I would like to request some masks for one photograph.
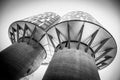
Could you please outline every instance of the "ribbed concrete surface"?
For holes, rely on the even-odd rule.
[[[51,62],[50,63],[48,68],[43,78],[43,80],[100,80],[99,76],[95,63],[94,59],[89,55],[86,53],[82,51],[74,49],[62,49],[64,50],[60,50],[54,54],[54,55]]]
[[[31,46],[30,46],[25,43],[14,43],[14,44],[10,46],[1,52],[0,53],[0,80],[17,80],[22,77],[30,74],[36,70],[40,65],[40,64],[43,60],[43,57],[45,53],[44,52],[42,47],[40,47],[36,49]]]

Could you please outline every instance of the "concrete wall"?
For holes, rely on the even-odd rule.
[[[51,61],[45,74],[43,78],[43,80],[100,80],[99,73],[98,75],[97,67],[96,67],[94,59],[89,55],[86,53],[82,51],[74,49],[62,49],[64,50],[59,50],[59,51],[55,53]]]
[[[14,44],[5,49],[1,52],[0,53],[0,80],[17,80],[22,77],[23,77],[32,73],[39,67],[41,62],[43,61],[43,57],[45,53],[42,47],[40,47],[36,49],[31,46],[26,44],[27,43],[14,43]]]

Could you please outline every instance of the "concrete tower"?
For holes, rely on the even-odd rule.
[[[74,12],[70,12],[62,17],[60,22],[52,27],[47,31],[47,35],[49,36],[50,41],[53,46],[55,50],[53,51],[55,51],[51,61],[50,62],[47,70],[43,78],[43,80],[100,80],[99,73],[98,75],[98,70],[102,69],[109,65],[112,61],[114,58],[116,54],[117,48],[115,41],[110,33],[99,24],[92,16],[85,12],[77,11],[72,11]]]
[[[0,64],[1,62],[0,71],[0,80],[19,80],[19,79],[28,75],[32,73],[39,67],[42,62],[46,57],[47,56],[45,48],[40,44],[45,42],[42,41],[44,40],[41,40],[45,34],[47,29],[58,21],[59,17],[58,15],[52,12],[45,12],[45,13],[30,17],[27,18],[22,20],[17,21],[11,24],[9,28],[9,35],[10,39],[13,44],[11,45],[7,48],[0,52]]]

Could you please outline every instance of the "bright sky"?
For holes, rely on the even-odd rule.
[[[45,12],[54,12],[62,16],[68,12],[75,11],[84,11],[90,14],[100,23],[112,34],[115,39],[117,43],[118,49],[116,57],[112,63],[107,67],[99,72],[100,74],[101,80],[120,80],[120,64],[119,66],[120,60],[120,23],[120,13],[119,6],[117,6],[117,4],[110,0],[99,0],[101,1],[95,0],[58,0],[18,0],[11,0],[7,1],[5,0],[0,2],[0,51],[4,49],[11,44],[10,40],[8,36],[8,29],[11,23],[17,20],[23,19],[27,17],[31,16]],[[37,71],[30,76],[31,79],[29,80],[41,80],[43,75],[46,70],[47,66],[41,66]]]

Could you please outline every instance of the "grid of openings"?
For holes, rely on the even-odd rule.
[[[45,12],[45,13],[37,15],[27,18],[26,18],[22,21],[27,21],[33,23],[37,25],[43,29],[45,30],[46,28],[51,26],[57,22],[55,21],[58,21],[60,17],[60,16],[52,12]]]
[[[85,12],[81,11],[71,11],[73,12],[69,12],[63,16],[62,15],[61,22],[63,21],[70,20],[83,20],[92,22],[100,25],[98,21],[89,14]]]

